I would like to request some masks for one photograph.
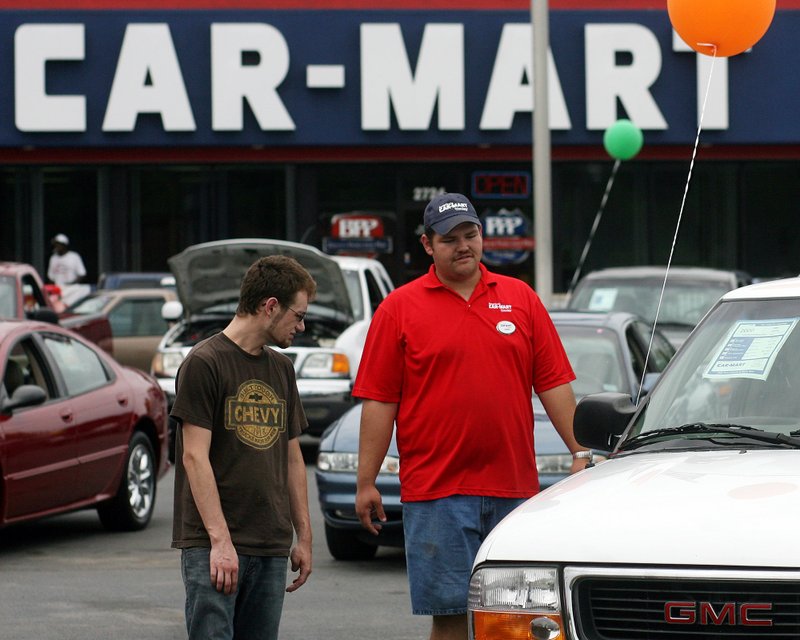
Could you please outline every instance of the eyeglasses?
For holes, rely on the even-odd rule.
[[[298,312],[289,306],[287,305],[283,305],[287,309],[291,311],[295,314],[297,321],[298,324],[304,322],[307,313],[302,313]]]

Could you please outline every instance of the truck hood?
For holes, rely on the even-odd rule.
[[[482,545],[475,564],[487,561],[639,564],[681,566],[731,565],[734,557],[741,566],[798,568],[800,561],[790,550],[796,546],[796,526],[800,502],[800,450],[769,450],[647,453],[615,458],[571,476],[529,500],[500,523]],[[701,536],[691,537],[689,531],[702,531]]]
[[[198,313],[210,307],[239,300],[241,281],[248,268],[258,259],[264,256],[280,254],[293,257],[309,271],[317,284],[316,304],[331,309],[352,319],[353,314],[343,276],[337,263],[328,256],[314,247],[292,242],[254,238],[250,239],[233,239],[209,242],[191,246],[167,261],[175,277],[178,295],[187,315]]]

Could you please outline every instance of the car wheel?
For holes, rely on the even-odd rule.
[[[117,493],[113,499],[97,508],[102,525],[110,530],[121,531],[133,531],[145,528],[150,520],[154,509],[156,496],[156,477],[155,458],[150,440],[141,432],[135,432],[130,441],[125,466]]]
[[[377,545],[369,544],[358,539],[357,534],[348,530],[335,528],[325,523],[325,532],[326,540],[329,551],[334,558],[338,560],[366,560],[371,559],[376,555],[377,549]]]

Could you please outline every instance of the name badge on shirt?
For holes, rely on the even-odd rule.
[[[505,335],[509,335],[515,333],[516,327],[513,322],[507,321],[499,321],[496,326],[497,331]]]

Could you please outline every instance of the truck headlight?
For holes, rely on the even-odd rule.
[[[335,352],[331,353],[315,353],[308,356],[302,364],[297,376],[305,378],[350,378],[350,372],[349,360],[345,354]]]
[[[557,568],[545,567],[483,567],[474,572],[470,582],[468,603],[470,634],[471,640],[566,640],[562,617]]]
[[[164,378],[175,378],[177,371],[184,359],[184,354],[180,351],[165,351],[163,352],[158,352],[154,355],[151,366],[151,373],[157,377]]]

